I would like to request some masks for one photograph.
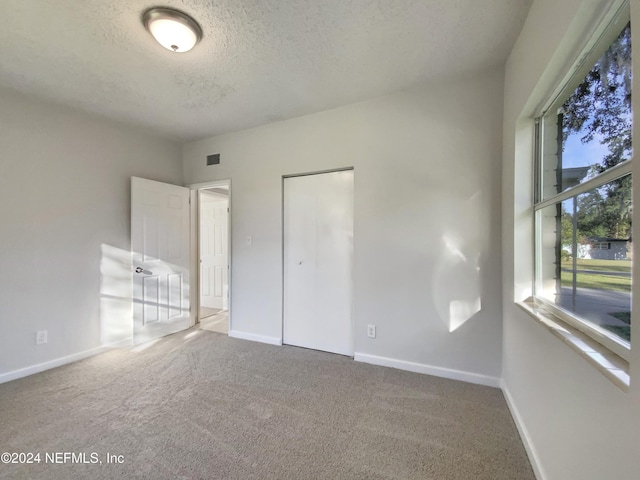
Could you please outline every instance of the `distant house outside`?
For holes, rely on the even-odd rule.
[[[598,237],[589,239],[591,245],[590,254],[590,259],[609,260],[627,260],[627,246],[630,239],[603,238],[596,238]]]
[[[628,249],[631,239],[623,239],[603,237],[592,237],[588,239],[588,243],[577,244],[577,258],[582,259],[609,260],[628,260]],[[572,252],[571,245],[563,245],[563,250],[571,256]]]

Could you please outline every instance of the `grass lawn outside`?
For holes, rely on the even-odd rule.
[[[626,274],[631,272],[631,260],[609,260],[577,259],[577,287],[582,288],[589,288],[601,290],[610,290],[624,292],[631,292],[631,276],[627,275],[615,276],[617,275],[600,275],[592,272],[612,272]],[[561,284],[565,287],[572,287],[572,272],[564,271],[564,269],[573,269],[573,264],[572,259],[563,259],[561,265],[563,270],[561,274]],[[583,273],[588,270],[591,273]]]
[[[631,312],[625,312],[616,312],[609,314],[611,315],[627,324],[628,325],[630,325],[630,316]]]
[[[578,288],[588,288],[600,290],[610,290],[624,292],[631,292],[631,277],[629,276],[603,275],[582,273],[578,270],[576,279]],[[561,285],[564,287],[572,287],[573,283],[573,272],[563,271],[561,273]]]
[[[577,270],[606,271],[611,272],[631,273],[631,260],[605,260],[583,259],[577,259]],[[571,259],[563,259],[561,264],[562,268],[566,268],[573,269],[573,263]]]
[[[624,339],[630,342],[630,326],[622,326],[606,325],[602,325],[602,328],[604,328],[610,331],[623,339]]]
[[[631,328],[630,323],[630,316],[631,312],[624,311],[622,312],[614,312],[609,314],[613,316],[626,323],[628,325],[626,326],[602,325],[602,327],[614,333],[620,337],[630,342],[630,332]]]

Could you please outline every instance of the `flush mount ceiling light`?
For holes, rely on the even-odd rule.
[[[143,17],[143,22],[145,27],[161,45],[169,50],[176,52],[185,52],[190,50],[199,42],[202,37],[202,30],[198,24],[194,19],[182,12],[173,9],[161,7],[154,7],[144,12]]]

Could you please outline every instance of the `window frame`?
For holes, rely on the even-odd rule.
[[[613,333],[587,321],[572,313],[563,309],[547,299],[537,295],[539,274],[541,267],[542,223],[539,218],[543,209],[573,198],[627,175],[632,175],[632,163],[635,156],[636,149],[632,152],[632,157],[609,169],[563,191],[544,198],[542,180],[545,133],[543,119],[562,98],[567,98],[580,83],[602,54],[615,40],[620,33],[615,27],[621,23],[625,26],[630,20],[629,2],[625,1],[604,24],[599,34],[590,38],[583,53],[549,97],[534,119],[533,180],[532,210],[533,232],[533,261],[532,298],[534,303],[563,322],[585,334],[626,361],[630,358],[631,344]],[[636,143],[632,131],[632,146]],[[636,114],[632,109],[632,123]],[[633,175],[630,180],[633,184]]]

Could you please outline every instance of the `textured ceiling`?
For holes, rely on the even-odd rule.
[[[177,140],[190,140],[320,111],[405,88],[427,81],[503,64],[523,24],[532,0],[164,0],[157,3],[145,0],[0,0],[0,84],[47,100],[88,111]],[[142,11],[157,5],[174,7],[192,15],[203,26],[204,38],[190,53],[176,54],[163,49],[144,29],[140,19]]]

